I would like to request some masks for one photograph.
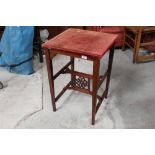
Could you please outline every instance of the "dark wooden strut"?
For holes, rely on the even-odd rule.
[[[92,111],[91,115],[92,119],[91,120],[93,126],[95,123],[95,118],[96,114],[100,107],[102,102],[107,96],[109,87],[111,70],[112,66],[114,50],[114,43],[117,38],[117,34],[112,36],[107,34],[97,32],[89,31],[84,31],[73,29],[69,29],[57,37],[54,38],[50,41],[42,45],[45,50],[47,68],[50,88],[50,91],[52,102],[53,111],[56,111],[56,103],[66,91],[68,89],[74,90],[91,95],[92,99]],[[80,71],[75,71],[75,58],[81,58],[85,60],[91,60],[93,63],[93,71],[92,75],[90,74],[84,73]],[[53,72],[53,59],[56,54],[64,55],[70,57],[70,59],[55,75]],[[55,95],[55,81],[61,74],[70,74],[70,80],[68,84]],[[110,48],[108,68],[104,74],[100,76],[100,62],[102,57],[107,53]],[[106,87],[102,95],[98,95],[98,91],[104,81],[106,81]],[[87,38],[87,42],[85,42],[85,38]],[[75,35],[75,37],[72,36]],[[71,45],[70,43],[71,40]]]
[[[75,58],[74,57],[70,57],[71,63],[72,61],[71,66],[71,70],[74,71],[75,66],[74,61],[75,63]],[[72,80],[71,86],[74,87],[75,85],[74,81],[75,77],[76,76],[71,74],[71,82]]]
[[[93,61],[93,74],[92,89],[92,93],[93,91],[92,96],[92,125],[96,124],[95,123],[96,108],[97,97],[98,95],[97,94],[98,90],[99,76],[100,61],[96,59]]]
[[[63,95],[70,86],[72,83],[72,81],[70,81],[63,89],[57,96],[55,99],[55,102]]]
[[[104,99],[107,93],[107,91],[105,90],[100,98],[100,96],[98,96],[98,98],[99,100],[96,107],[96,114],[98,110],[102,103],[102,102]]]
[[[52,59],[48,66],[51,71],[51,74],[49,74],[51,89],[52,96],[53,110],[56,111],[56,107],[55,104],[59,99],[66,91],[67,89],[71,90],[80,91],[80,92],[88,94],[92,96],[92,125],[96,124],[95,123],[95,116],[101,105],[103,100],[108,97],[107,96],[109,87],[110,77],[112,65],[114,51],[114,47],[113,46],[110,50],[108,68],[104,74],[99,76],[99,71],[100,63],[98,60],[94,60],[93,63],[93,75],[80,72],[76,71],[74,71],[74,57],[71,57],[70,61],[61,69],[54,75],[53,74],[53,70]],[[68,74],[68,72],[71,76],[71,81],[61,90],[59,94],[55,97],[54,88],[54,80],[61,74]],[[97,94],[98,90],[102,84],[105,80],[106,78],[106,87],[102,95],[100,96]],[[92,79],[92,89],[91,91],[90,85],[91,83],[90,82]],[[46,53],[46,57],[49,57],[48,53]],[[85,82],[87,83],[83,83],[83,79]],[[97,100],[98,98],[98,102],[97,104]],[[81,80],[82,78],[82,81],[79,80]],[[77,80],[78,78],[78,82]]]
[[[67,68],[64,72],[65,73],[69,73],[76,76],[79,76],[92,79],[93,77],[93,76],[89,74],[83,73],[76,71],[70,70],[72,69]]]
[[[72,63],[72,61],[69,61],[65,66],[56,73],[53,77],[54,80],[67,69]]]
[[[108,74],[108,68],[104,75],[102,75],[98,78],[101,78],[99,79],[98,90],[106,78]]]
[[[93,77],[93,75],[88,74],[75,71],[74,70],[74,65],[73,67],[74,59],[75,58],[71,58],[71,61],[70,61],[60,70],[53,76],[54,81],[60,74],[63,74],[70,73],[72,78],[71,79],[71,80],[62,90],[56,97],[55,100],[56,103],[60,97],[65,93],[67,89],[72,90],[79,91],[83,93],[90,94],[88,95],[93,95],[92,91],[90,89],[90,79],[94,78]],[[81,76],[87,78],[88,78],[88,89],[84,89],[82,88],[76,87],[74,83],[75,77],[76,76]],[[101,105],[102,102],[105,97],[107,92],[105,90],[103,94],[102,95],[102,96],[97,95],[98,100],[99,100],[96,107],[96,114],[98,110]],[[100,81],[99,79],[98,90],[106,78],[108,74],[108,68],[104,75],[102,75],[99,77]],[[67,68],[71,65],[71,69]]]
[[[92,79],[92,75],[84,73],[78,72],[73,70],[74,68],[73,64],[74,62],[74,58],[71,58],[71,61],[70,61],[61,69],[53,76],[53,80],[55,80],[60,74],[64,74],[69,73],[71,74],[71,80],[63,89],[57,96],[55,99],[55,102],[58,101],[59,98],[65,93],[67,89],[70,89],[82,92],[88,94],[92,95],[92,92],[90,90],[90,79]],[[75,76],[79,76],[79,77],[81,76],[87,78],[88,78],[88,90],[86,89],[79,88],[75,86],[74,82]],[[71,69],[67,68],[71,65]]]
[[[81,88],[74,86],[76,87],[70,87],[67,89],[73,89],[71,90],[79,91],[86,94],[92,95],[92,92],[86,89]]]
[[[109,90],[109,86],[111,74],[112,66],[114,54],[114,50],[115,46],[113,45],[110,49],[109,58],[108,67],[108,71],[106,83],[106,90],[105,88],[106,92],[105,98],[107,98],[107,95]]]
[[[88,78],[88,88],[89,92],[91,92],[90,87],[90,78]]]
[[[49,83],[51,96],[53,111],[55,112],[56,111],[55,96],[54,82],[53,75],[53,66],[52,59],[50,59],[50,52],[49,51],[51,50],[47,50],[45,51],[46,61],[48,73]]]

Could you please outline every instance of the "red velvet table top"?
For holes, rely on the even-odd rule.
[[[97,32],[85,30],[71,28],[67,30],[53,38],[46,42],[47,43],[42,44],[42,47],[46,49],[51,49],[55,50],[68,52],[70,53],[81,54],[81,55],[94,57],[99,59],[103,58],[102,57],[109,49],[115,41],[117,37],[117,35],[115,34],[109,34],[101,32]]]

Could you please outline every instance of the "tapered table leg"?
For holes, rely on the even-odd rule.
[[[141,42],[142,30],[141,30],[137,33],[139,34],[136,34],[137,37],[135,38],[137,38],[135,43],[135,47],[134,54],[133,63],[138,63],[138,59],[140,46]]]
[[[48,75],[49,83],[51,96],[52,102],[53,111],[56,111],[55,96],[54,84],[53,73],[53,66],[52,62],[53,58],[51,60],[50,56],[50,52],[48,51],[49,50],[45,51],[46,60]]]
[[[72,57],[70,58],[72,63],[71,64],[71,71],[74,71],[75,65],[75,59],[76,58]],[[75,75],[72,75],[71,73],[71,79],[72,83],[71,81],[72,84],[71,84],[73,88],[75,84]]]
[[[93,81],[92,96],[92,125],[96,124],[95,123],[96,108],[97,96],[98,85],[99,77],[99,73],[100,61],[98,60],[94,60],[93,63]]]
[[[107,98],[109,87],[110,79],[112,67],[113,62],[114,50],[114,45],[113,45],[110,50],[109,57],[108,68],[108,72],[106,84],[106,90],[105,88],[106,92],[105,98]]]

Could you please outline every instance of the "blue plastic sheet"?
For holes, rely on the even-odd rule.
[[[33,73],[33,67],[32,60],[30,60],[18,66],[14,67],[10,67],[10,65],[14,64],[18,64],[31,58],[32,58],[33,52],[33,43],[34,31],[34,27],[32,26],[6,26],[3,35],[0,42],[0,54],[1,52],[0,61],[0,66],[5,65],[7,65],[7,67],[5,67],[8,71],[20,74],[24,74],[27,75]]]

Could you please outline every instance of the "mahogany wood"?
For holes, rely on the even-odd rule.
[[[93,86],[92,90],[93,88],[92,93],[93,91],[92,98],[92,125],[96,124],[95,123],[96,108],[97,97],[98,83],[99,79],[99,75],[100,61],[94,60],[93,63]]]
[[[53,111],[56,111],[56,103],[61,96],[65,93],[67,89],[69,89],[82,92],[88,94],[92,96],[92,125],[96,124],[95,123],[95,117],[98,110],[104,98],[107,98],[107,96],[109,88],[110,78],[114,53],[114,42],[116,38],[116,36],[111,36],[110,34],[111,40],[111,42],[109,38],[108,44],[110,45],[108,49],[99,52],[107,52],[109,48],[110,49],[109,58],[108,68],[105,73],[104,75],[99,75],[100,61],[100,57],[96,57],[96,54],[93,58],[93,55],[90,56],[88,52],[87,59],[93,61],[93,75],[88,74],[79,72],[74,70],[75,69],[75,65],[74,61],[75,57],[81,58],[81,51],[79,52],[75,52],[61,50],[57,50],[55,46],[54,49],[49,49],[45,48],[46,61],[47,65],[48,75],[50,87],[50,90],[52,102]],[[54,81],[60,74],[70,74],[71,76],[71,80],[62,90],[55,98]],[[70,61],[63,67],[54,75],[53,74],[53,66],[52,62],[53,58],[57,53],[68,56],[70,56]],[[105,79],[106,79],[106,87],[102,95],[100,97],[97,93],[99,88]],[[92,90],[90,90],[90,86],[91,84],[90,80],[92,80]],[[93,38],[93,35],[99,35],[94,32],[92,36]],[[101,39],[106,40],[104,37]],[[98,102],[97,104],[97,100],[98,98]],[[106,37],[108,37],[107,34]]]
[[[70,86],[72,81],[70,81],[63,89],[57,96],[55,99],[55,101],[56,103],[58,99],[65,93],[68,88],[69,90],[69,86]]]
[[[107,91],[105,90],[102,95],[99,99],[99,103],[98,101],[96,108],[96,114],[98,110],[101,105],[102,102],[105,97],[106,97]]]
[[[54,80],[53,75],[53,67],[52,60],[50,58],[50,51],[48,50],[45,51],[46,60],[48,75],[48,76],[50,88],[51,97],[52,101],[53,111],[56,111],[55,96]]]
[[[105,98],[107,98],[107,96],[109,88],[110,79],[112,67],[113,60],[114,54],[114,44],[110,50],[109,57],[108,67],[107,80],[106,85],[106,89],[105,89],[107,93],[106,92]]]
[[[72,70],[68,69],[64,72],[69,73],[70,73],[70,74],[84,77],[92,79],[93,77],[93,76],[89,74],[76,71],[74,71]]]
[[[61,73],[62,75],[62,71],[63,73],[68,67],[69,66],[72,64],[72,61],[69,61],[61,70],[56,73],[53,77],[54,81]]]
[[[106,78],[108,74],[108,68],[107,70],[103,76],[100,76],[99,80],[100,78],[98,85],[98,90]]]

